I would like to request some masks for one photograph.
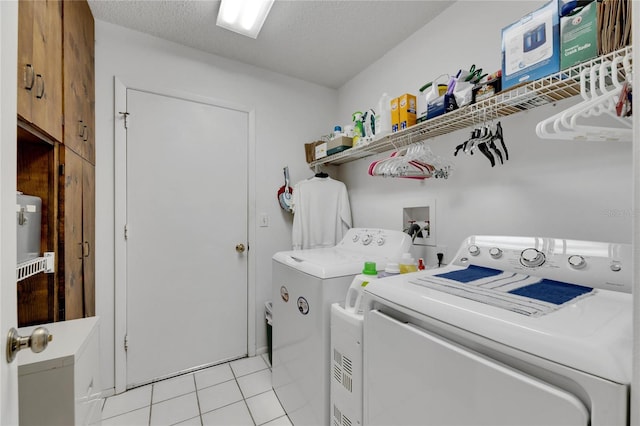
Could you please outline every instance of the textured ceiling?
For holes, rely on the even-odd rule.
[[[88,0],[95,19],[119,25],[197,49],[332,88],[338,88],[438,15],[456,0],[415,0],[403,1],[381,0],[276,0],[257,40],[242,36],[215,25],[220,2],[212,0]]]

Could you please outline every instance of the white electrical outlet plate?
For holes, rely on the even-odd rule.
[[[259,226],[262,227],[268,227],[269,225],[269,217],[266,213],[262,213],[259,217]]]

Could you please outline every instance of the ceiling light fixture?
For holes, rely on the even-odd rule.
[[[221,0],[216,24],[219,26],[243,35],[256,39],[273,4],[274,0]]]

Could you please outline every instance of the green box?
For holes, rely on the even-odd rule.
[[[597,40],[597,1],[594,1],[583,7],[578,7],[568,15],[560,18],[561,35],[560,64],[562,70],[589,60],[597,56],[598,51]]]

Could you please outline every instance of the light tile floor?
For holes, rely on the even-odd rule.
[[[271,426],[291,426],[291,423],[271,387],[271,373],[268,357],[264,355],[237,360],[130,390],[124,393],[107,398],[102,411],[102,426],[119,425],[133,426],[142,425],[170,425]]]

